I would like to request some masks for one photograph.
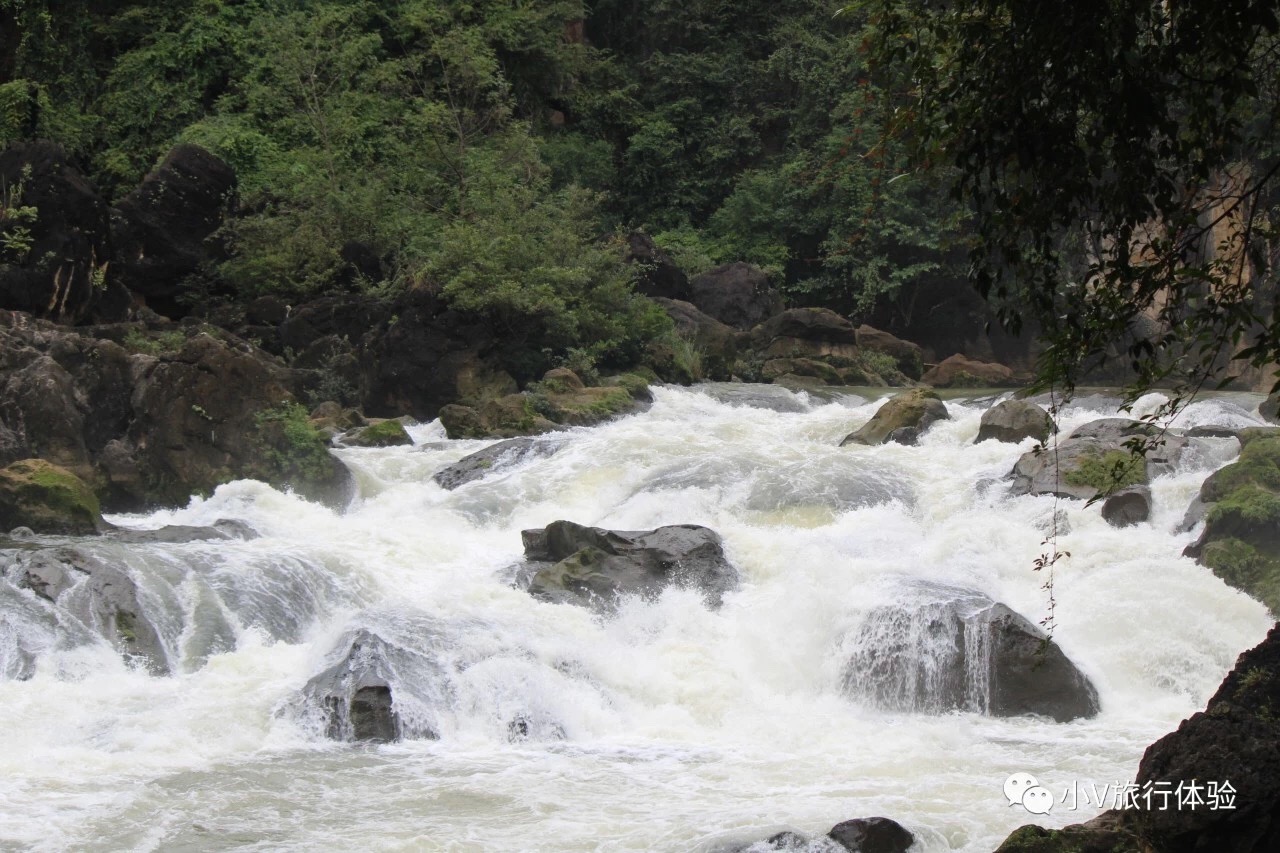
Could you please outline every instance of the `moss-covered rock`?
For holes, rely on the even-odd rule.
[[[377,422],[357,429],[343,436],[341,440],[342,444],[353,447],[387,447],[412,445],[412,440],[403,426],[398,420],[391,419]]]
[[[1280,613],[1280,437],[1261,433],[1246,438],[1240,457],[1208,478],[1201,487],[1200,499],[1207,507],[1204,530],[1197,542],[1187,548],[1186,554],[1196,558],[1227,583],[1261,601],[1275,613]]]
[[[894,434],[907,435],[902,430],[914,431],[915,436],[921,434],[935,421],[951,419],[945,406],[936,393],[930,388],[918,388],[896,395],[879,408],[868,423],[849,435],[841,442],[841,446],[853,444],[876,445],[886,443]]]
[[[440,420],[450,438],[509,438],[542,434],[561,427],[593,425],[643,409],[652,399],[646,378],[637,374],[626,374],[601,380],[601,385],[587,386],[571,382],[558,371],[551,371],[543,381],[532,385],[524,392],[506,396],[477,407],[450,405],[440,411]]]
[[[98,498],[86,483],[70,471],[41,459],[29,459],[16,462],[0,470],[0,531],[7,531],[20,526],[29,528],[37,533],[71,535],[89,535],[99,532],[103,525]]]

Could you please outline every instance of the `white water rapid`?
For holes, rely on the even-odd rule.
[[[1037,622],[1046,614],[1043,578],[1032,569],[1056,504],[1051,497],[1009,497],[1004,477],[1032,442],[972,444],[985,403],[949,401],[954,419],[934,425],[917,446],[837,447],[879,404],[853,396],[829,402],[775,388],[712,386],[699,389],[658,388],[649,412],[565,435],[561,451],[445,492],[430,475],[487,443],[445,440],[438,423],[412,429],[415,447],[339,451],[357,477],[361,495],[341,514],[251,481],[234,482],[180,510],[109,519],[137,529],[238,519],[262,534],[255,539],[138,545],[75,543],[128,570],[162,635],[175,674],[158,677],[128,665],[103,641],[57,639],[25,590],[0,580],[0,675],[18,673],[21,642],[35,667],[31,678],[0,680],[0,847],[37,851],[204,850],[700,851],[790,828],[818,835],[844,819],[884,815],[913,831],[919,851],[990,851],[1022,823],[1058,826],[1090,819],[1099,809],[1082,802],[1038,817],[1007,803],[1001,788],[1011,772],[1028,771],[1060,798],[1066,787],[1133,780],[1144,747],[1203,705],[1241,652],[1261,640],[1271,623],[1264,608],[1180,554],[1192,535],[1172,533],[1206,474],[1235,456],[1235,439],[1199,441],[1173,475],[1155,480],[1153,521],[1116,530],[1080,502],[1060,501],[1067,528],[1056,574],[1056,642],[1097,688],[1103,710],[1096,718],[1061,724],[1040,719],[886,710],[844,692],[845,670],[864,619],[914,580],[976,590]],[[522,551],[520,532],[561,519],[624,531],[691,522],[717,530],[743,581],[714,612],[692,591],[671,588],[654,601],[626,600],[612,617],[535,599],[509,583]],[[300,693],[345,632],[362,628],[424,653],[448,674],[448,690],[413,686],[414,663],[406,663],[395,699],[440,736],[376,746],[331,742],[299,708]],[[1257,424],[1244,403],[1222,398],[1196,403],[1176,426]],[[1115,411],[1088,400],[1065,415],[1065,430]],[[527,720],[529,737],[512,742],[510,722]]]

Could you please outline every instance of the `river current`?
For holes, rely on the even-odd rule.
[[[790,828],[819,835],[846,818],[887,815],[914,832],[918,851],[990,851],[1022,823],[1063,826],[1099,813],[1088,788],[1132,780],[1145,747],[1204,705],[1240,652],[1261,641],[1271,623],[1265,608],[1180,554],[1194,534],[1174,532],[1204,478],[1239,452],[1234,438],[1198,441],[1173,474],[1153,481],[1153,519],[1125,530],[1107,526],[1095,506],[1047,497],[1010,497],[1005,476],[1031,444],[973,443],[987,399],[950,400],[951,420],[935,424],[916,446],[838,447],[841,438],[871,417],[879,403],[856,395],[827,399],[770,387],[715,385],[691,389],[658,387],[650,411],[597,427],[568,431],[558,452],[446,492],[431,475],[488,443],[446,440],[438,422],[411,428],[414,447],[336,451],[356,475],[360,494],[340,513],[250,480],[231,483],[183,508],[108,520],[134,529],[240,520],[261,534],[252,540],[137,545],[78,543],[128,570],[163,625],[176,672],[161,678],[127,665],[103,640],[39,646],[32,678],[0,680],[0,848],[41,851],[204,850],[700,851]],[[1032,569],[1057,510],[1065,559],[1055,567],[1056,643],[1098,688],[1102,712],[1078,722],[879,710],[841,687],[851,643],[868,614],[919,581],[977,590],[1037,622],[1047,614],[1044,577]],[[625,600],[613,616],[536,600],[510,583],[522,552],[520,532],[561,519],[623,531],[695,523],[717,530],[743,582],[713,611],[692,591],[672,587],[655,600]],[[453,673],[450,690],[430,709],[441,737],[375,746],[331,742],[298,707],[300,691],[352,627],[422,644]],[[1257,424],[1255,396],[1196,402],[1174,426]],[[25,629],[27,589],[0,587],[0,672]],[[1008,805],[1001,786],[1013,772],[1029,772],[1059,800],[1046,816]],[[1115,413],[1114,401],[1087,397],[1064,414],[1063,430]],[[529,720],[528,737],[512,741],[510,720]],[[1155,395],[1138,401],[1137,414],[1155,408]]]

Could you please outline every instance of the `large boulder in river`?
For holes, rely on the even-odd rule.
[[[1103,503],[1101,515],[1113,527],[1127,527],[1144,522],[1150,517],[1151,511],[1152,496],[1150,488],[1145,485],[1133,485],[1122,489],[1108,496]]]
[[[895,396],[882,405],[868,422],[843,440],[841,446],[857,444],[866,445],[876,445],[891,441],[907,444],[914,444],[920,435],[934,422],[951,419],[945,406],[936,393],[926,388],[915,388]]]
[[[1052,422],[1047,412],[1036,404],[1020,400],[1004,400],[987,410],[981,417],[979,432],[975,441],[995,440],[1001,442],[1018,443],[1028,438],[1033,438],[1038,442],[1044,442],[1050,434],[1052,427]]]
[[[737,262],[718,267],[694,278],[691,283],[693,304],[700,310],[723,323],[741,330],[750,329],[782,310],[782,299],[771,286],[765,273],[750,264]]]
[[[98,500],[91,488],[73,473],[41,459],[30,459],[16,462],[0,470],[0,533],[18,527],[27,527],[37,533],[76,535],[90,535],[99,531],[103,524]]]
[[[16,142],[0,152],[0,188],[17,209],[33,208],[34,218],[16,223],[29,231],[29,244],[20,253],[11,248],[0,255],[0,309],[22,311],[61,323],[79,323],[96,319],[120,319],[127,311],[130,297],[116,282],[111,260],[109,215],[106,202],[75,167],[61,147],[48,141]]]
[[[1240,436],[1244,446],[1237,461],[1217,471],[1202,484],[1198,499],[1204,506],[1205,526],[1199,539],[1183,552],[1209,567],[1228,584],[1263,602],[1275,613],[1280,614],[1280,436],[1261,431],[1247,431]]]
[[[929,584],[918,584],[904,590],[899,602],[872,610],[850,643],[851,653],[843,678],[846,692],[870,704],[892,710],[936,713],[961,710],[1000,716],[1039,715],[1063,722],[1096,715],[1099,709],[1098,693],[1090,681],[1038,627],[1006,606],[974,591]]]
[[[1106,418],[1088,423],[1078,428],[1054,447],[1029,451],[1020,457],[1012,472],[1011,494],[1052,494],[1084,500],[1115,492],[1129,486],[1149,483],[1152,478],[1171,472],[1188,445],[1188,440],[1178,432],[1167,430],[1163,433],[1150,424],[1123,418]],[[1135,441],[1152,445],[1140,454],[1132,452]]]
[[[178,298],[184,294],[184,279],[197,271],[208,256],[205,242],[221,224],[230,207],[236,186],[236,174],[226,162],[198,146],[187,144],[176,146],[134,191],[125,196],[113,209],[111,219],[116,271],[126,286],[145,297],[148,306],[166,316],[181,317],[189,308]]]
[[[574,373],[566,369],[548,371],[542,380],[523,392],[504,396],[477,406],[454,404],[444,406],[438,414],[449,438],[504,438],[537,435],[565,427],[598,425],[612,419],[645,410],[653,401],[646,379],[634,374],[604,378],[600,385],[588,386]]]
[[[567,521],[557,521],[542,529],[524,530],[522,536],[526,559],[531,562],[524,573],[529,579],[528,590],[534,597],[607,609],[622,595],[655,596],[668,586],[677,585],[697,589],[712,607],[719,607],[724,594],[738,587],[739,573],[726,559],[720,537],[710,529],[695,525],[664,526],[650,531],[615,531],[583,526]]]
[[[448,704],[452,688],[440,652],[448,642],[443,626],[427,616],[400,615],[382,622],[377,629],[361,626],[347,629],[325,658],[325,668],[309,680],[301,692],[301,715],[333,740],[387,742],[403,739],[436,739],[440,736],[439,714]]]

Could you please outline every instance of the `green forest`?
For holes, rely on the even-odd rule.
[[[128,192],[174,145],[193,142],[231,164],[238,181],[234,212],[217,234],[217,254],[184,289],[190,303],[276,294],[294,302],[345,288],[383,296],[426,287],[456,308],[533,329],[531,346],[621,364],[670,327],[662,312],[633,296],[623,245],[626,234],[644,231],[690,276],[735,260],[759,266],[791,305],[822,306],[925,341],[960,312],[1042,336],[1041,373],[1069,383],[1099,357],[1129,361],[1140,382],[1190,381],[1221,368],[1226,353],[1264,364],[1275,360],[1280,334],[1271,312],[1277,73],[1276,13],[1271,2],[1075,4],[1047,15],[1024,4],[687,0],[314,2],[310,0],[207,0],[173,3],[0,0],[0,143],[34,137],[58,142],[110,202]],[[4,252],[18,253],[24,226],[19,187],[6,188]]]
[[[866,313],[876,305],[906,313],[921,286],[952,286],[963,278],[962,215],[933,179],[904,169],[904,149],[885,134],[891,103],[870,67],[866,16],[834,14],[838,7],[822,0],[771,2],[473,2],[426,0],[387,3],[286,1],[58,3],[2,0],[0,141],[31,135],[59,141],[107,196],[123,195],[176,143],[198,143],[230,163],[240,180],[237,213],[220,234],[227,253],[210,276],[241,297],[277,292],[299,299],[340,285],[343,246],[359,243],[380,258],[380,273],[357,284],[377,293],[429,284],[459,308],[544,318],[552,346],[621,347],[661,322],[646,305],[630,304],[619,236],[643,229],[691,275],[732,260],[757,264],[792,301]]]

